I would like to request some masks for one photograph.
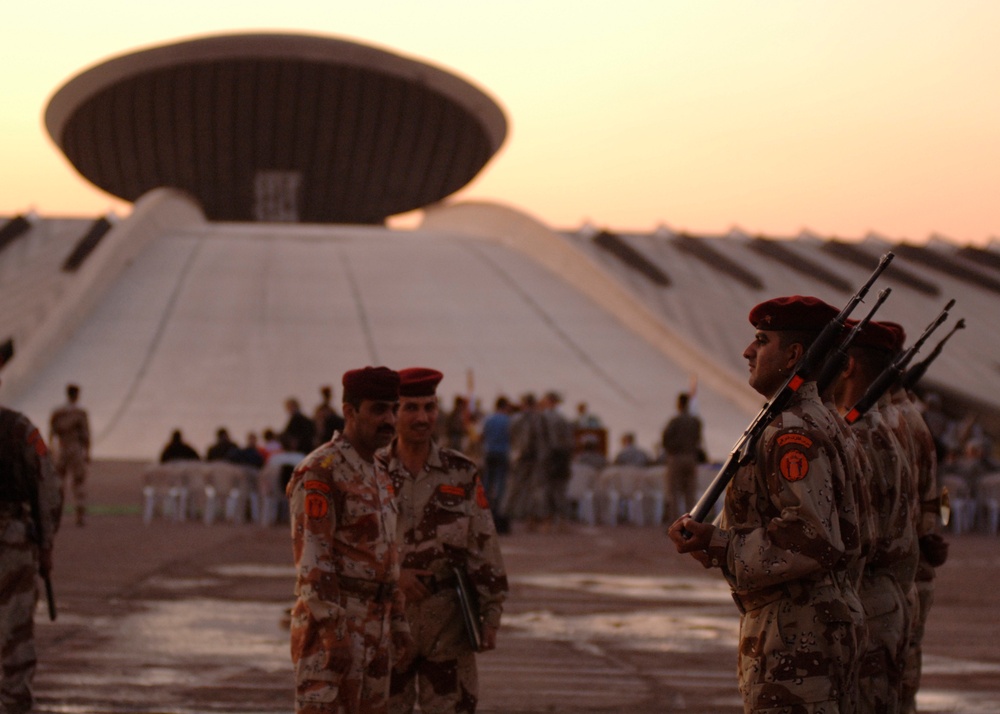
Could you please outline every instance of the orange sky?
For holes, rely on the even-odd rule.
[[[0,49],[5,105],[0,115],[0,216],[34,209],[45,215],[94,215],[112,208],[123,214],[129,208],[80,179],[47,137],[40,118],[50,95],[75,73],[110,56],[192,35],[251,30],[291,30],[357,39],[437,64],[474,81],[505,106],[512,128],[503,150],[459,197],[495,200],[514,205],[561,229],[588,222],[621,230],[651,230],[660,224],[697,233],[725,232],[736,225],[751,234],[792,235],[805,228],[825,236],[860,237],[869,232],[920,243],[936,232],[960,243],[984,244],[1000,233],[1000,209],[995,198],[1000,187],[1000,42],[1000,2],[856,2],[675,0],[471,3],[467,0],[346,3],[290,0],[280,3],[178,0],[153,4],[106,0],[78,3],[37,1],[4,8],[6,38]]]

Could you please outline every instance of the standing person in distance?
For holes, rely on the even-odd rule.
[[[20,714],[31,711],[33,704],[32,684],[37,662],[34,640],[34,614],[38,597],[37,575],[47,576],[51,572],[54,536],[59,527],[63,501],[61,481],[50,460],[46,446],[37,428],[21,413],[0,406],[0,580],[3,584],[0,594],[0,709],[4,714]],[[32,499],[37,499],[38,523],[32,516]],[[0,354],[0,368],[6,359]]]
[[[333,387],[326,385],[320,387],[321,401],[314,410],[313,419],[315,430],[315,446],[319,446],[330,440],[335,432],[344,430],[344,419],[332,405],[333,393]]]
[[[295,470],[287,487],[296,573],[296,601],[291,614],[291,653],[295,668],[296,714],[361,713],[379,714],[387,711],[389,679],[393,654],[406,657],[411,641],[404,613],[404,596],[399,587],[399,557],[395,542],[396,513],[389,476],[374,458],[375,451],[388,444],[394,433],[399,374],[384,367],[368,367],[343,374],[344,431],[308,455]]]
[[[697,471],[699,456],[702,451],[702,423],[700,418],[690,413],[690,398],[688,393],[679,393],[677,399],[677,413],[667,424],[662,435],[662,444],[666,458],[666,489],[672,514],[671,522],[681,517],[683,513],[691,511],[696,503]]]
[[[790,712],[840,714],[853,711],[857,696],[857,657],[865,619],[851,574],[860,572],[859,506],[853,497],[856,474],[844,457],[846,435],[820,397],[815,381],[807,380],[758,439],[752,460],[740,468],[727,488],[723,513],[717,526],[683,516],[667,531],[680,553],[689,553],[706,567],[719,567],[729,583],[741,614],[738,656],[739,685],[746,713]],[[837,316],[838,310],[815,298],[794,296],[766,301],[751,310],[749,318],[756,335],[742,355],[749,361],[751,387],[768,399],[775,396],[825,325]]]
[[[474,712],[478,699],[478,681],[475,654],[468,638],[458,600],[455,567],[462,571],[475,591],[481,625],[483,650],[493,650],[508,586],[496,530],[476,464],[461,453],[439,445],[434,439],[439,411],[436,389],[443,376],[440,371],[424,368],[401,369],[400,404],[397,416],[397,438],[377,456],[392,477],[399,513],[397,537],[402,563],[400,586],[406,596],[406,614],[415,641],[411,655],[392,674],[390,713],[397,714],[412,712],[417,701],[423,713]]]
[[[67,402],[53,411],[50,418],[50,428],[49,441],[55,456],[55,467],[64,484],[69,483],[74,500],[77,526],[84,526],[86,511],[86,487],[90,458],[90,432],[88,414],[79,404],[80,388],[75,384],[67,384],[66,389]]]

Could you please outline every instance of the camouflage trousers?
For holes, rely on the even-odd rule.
[[[86,507],[86,484],[88,473],[88,465],[85,452],[82,448],[67,448],[59,454],[55,466],[64,483],[70,486],[75,505],[78,510]]]
[[[0,643],[2,647],[2,680],[0,684],[0,710],[6,714],[19,714],[30,710],[33,702],[31,686],[37,660],[34,642],[33,616],[37,601],[37,585],[36,576],[38,565],[35,547],[23,537],[24,526],[22,522],[10,521],[6,523],[0,518],[0,537]]]
[[[675,454],[667,457],[667,464],[665,477],[666,493],[668,497],[670,513],[668,515],[670,523],[693,510],[697,499],[696,491],[697,487],[697,457],[689,454]]]
[[[868,646],[861,658],[861,675],[859,681],[859,711],[863,714],[896,714],[900,709],[900,692],[905,654],[908,647],[910,620],[907,610],[906,597],[893,577],[885,573],[866,573],[863,578],[861,596],[865,608],[868,636]]]
[[[478,677],[474,653],[467,641],[464,626],[455,595],[449,588],[429,597],[420,603],[407,605],[406,612],[417,655],[408,669],[401,672],[393,670],[391,677],[389,714],[409,714],[418,700],[422,714],[469,713],[475,712],[478,699]]]
[[[906,654],[901,687],[901,711],[905,714],[916,714],[916,696],[920,684],[922,665],[922,643],[928,614],[934,600],[934,580],[918,580],[910,594],[909,600],[912,616],[910,636]]]
[[[390,665],[390,615],[388,602],[380,603],[346,595],[340,600],[343,610],[337,618],[319,622],[311,616],[308,606],[300,599],[293,608],[291,626],[291,650],[295,673],[296,697],[295,714],[381,714],[387,711]]]
[[[858,641],[864,626],[860,605],[853,591],[846,593],[833,586],[823,586],[810,591],[804,586],[792,584],[785,596],[745,613],[741,619],[738,665],[740,689],[746,714],[847,714],[854,711],[853,702],[856,698]]]

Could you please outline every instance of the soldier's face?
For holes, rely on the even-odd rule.
[[[751,387],[765,397],[771,397],[781,386],[789,374],[797,359],[798,351],[793,349],[797,345],[792,345],[786,348],[781,346],[779,333],[775,331],[757,330],[754,339],[742,354],[748,361],[750,375],[748,380]]]
[[[345,434],[352,445],[363,455],[368,455],[389,444],[395,433],[395,402],[364,399],[356,410],[352,405],[345,403]]]
[[[438,400],[436,396],[428,397],[401,397],[397,414],[396,429],[400,440],[406,444],[419,445],[429,443],[434,434],[439,412]]]

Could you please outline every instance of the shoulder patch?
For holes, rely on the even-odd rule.
[[[809,470],[809,461],[808,457],[804,451],[798,448],[791,448],[781,456],[779,463],[779,469],[783,477],[787,480],[792,482],[802,480],[807,474]]]
[[[309,480],[304,483],[304,488],[307,490],[311,490],[320,491],[324,493],[330,493],[331,489],[330,485],[325,482],[317,480]]]
[[[37,429],[33,429],[27,439],[28,444],[32,446],[39,458],[44,457],[47,453],[47,449],[43,439]]]
[[[325,496],[317,493],[307,493],[305,499],[305,513],[309,518],[318,519],[326,516],[329,509],[329,505]]]
[[[439,493],[456,496],[465,496],[465,490],[462,486],[447,484],[441,484],[438,488]]]
[[[814,444],[811,438],[803,434],[797,433],[784,433],[777,437],[776,442],[778,446],[796,445],[808,449]]]

